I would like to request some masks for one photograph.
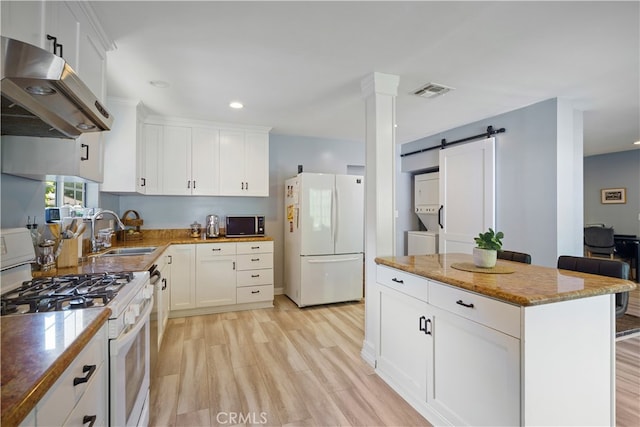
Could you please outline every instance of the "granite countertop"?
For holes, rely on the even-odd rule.
[[[500,300],[522,306],[530,306],[633,290],[637,285],[630,281],[608,277],[515,262],[498,260],[497,265],[506,267],[514,272],[503,274],[494,274],[462,271],[451,267],[455,263],[473,263],[473,255],[461,254],[437,254],[433,255],[390,257],[379,257],[375,259],[376,264],[384,265]]]
[[[1,327],[1,369],[0,380],[1,414],[0,425],[18,425],[30,412],[107,320],[111,312],[109,308],[93,308],[89,309],[3,316]]]
[[[158,247],[152,253],[141,255],[111,256],[101,256],[91,255],[86,257],[75,267],[57,268],[46,272],[34,271],[33,276],[51,276],[71,274],[104,273],[126,271],[147,271],[168,246],[174,244],[234,243],[243,242],[273,241],[272,237],[248,237],[228,238],[223,236],[215,238],[205,238],[203,233],[202,237],[190,238],[188,230],[178,230],[144,230],[144,236],[143,240],[125,241],[115,241],[111,248],[107,248],[102,253],[114,248],[127,247]]]

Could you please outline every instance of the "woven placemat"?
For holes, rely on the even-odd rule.
[[[491,274],[506,274],[515,272],[515,270],[508,266],[501,265],[497,265],[492,268],[483,268],[475,266],[473,263],[467,262],[462,262],[460,263],[452,263],[451,266],[452,268],[464,271]]]

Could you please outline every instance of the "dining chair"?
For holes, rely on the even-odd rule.
[[[614,229],[611,227],[589,226],[584,228],[584,244],[587,257],[601,256],[606,256],[613,260],[615,252]]]
[[[616,260],[568,256],[563,255],[558,258],[557,264],[557,268],[567,270],[618,278],[628,280],[630,268],[628,263]],[[627,309],[629,300],[629,291],[626,292],[616,293],[616,318],[623,316]]]
[[[518,262],[529,264],[531,264],[531,256],[526,253],[504,250],[499,250],[497,253],[497,258],[499,259]]]

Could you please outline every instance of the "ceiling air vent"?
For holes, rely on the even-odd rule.
[[[454,88],[449,87],[435,83],[429,83],[412,92],[415,95],[420,96],[426,98],[430,98],[442,95],[454,89]]]

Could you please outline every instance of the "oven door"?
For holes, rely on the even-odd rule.
[[[141,310],[140,314],[136,319],[136,323],[128,330],[115,339],[110,340],[109,346],[110,356],[110,426],[148,426],[149,404],[148,400],[150,379],[150,369],[149,365],[150,355],[149,351],[150,337],[150,314],[153,305],[151,300],[146,300],[146,304]]]

